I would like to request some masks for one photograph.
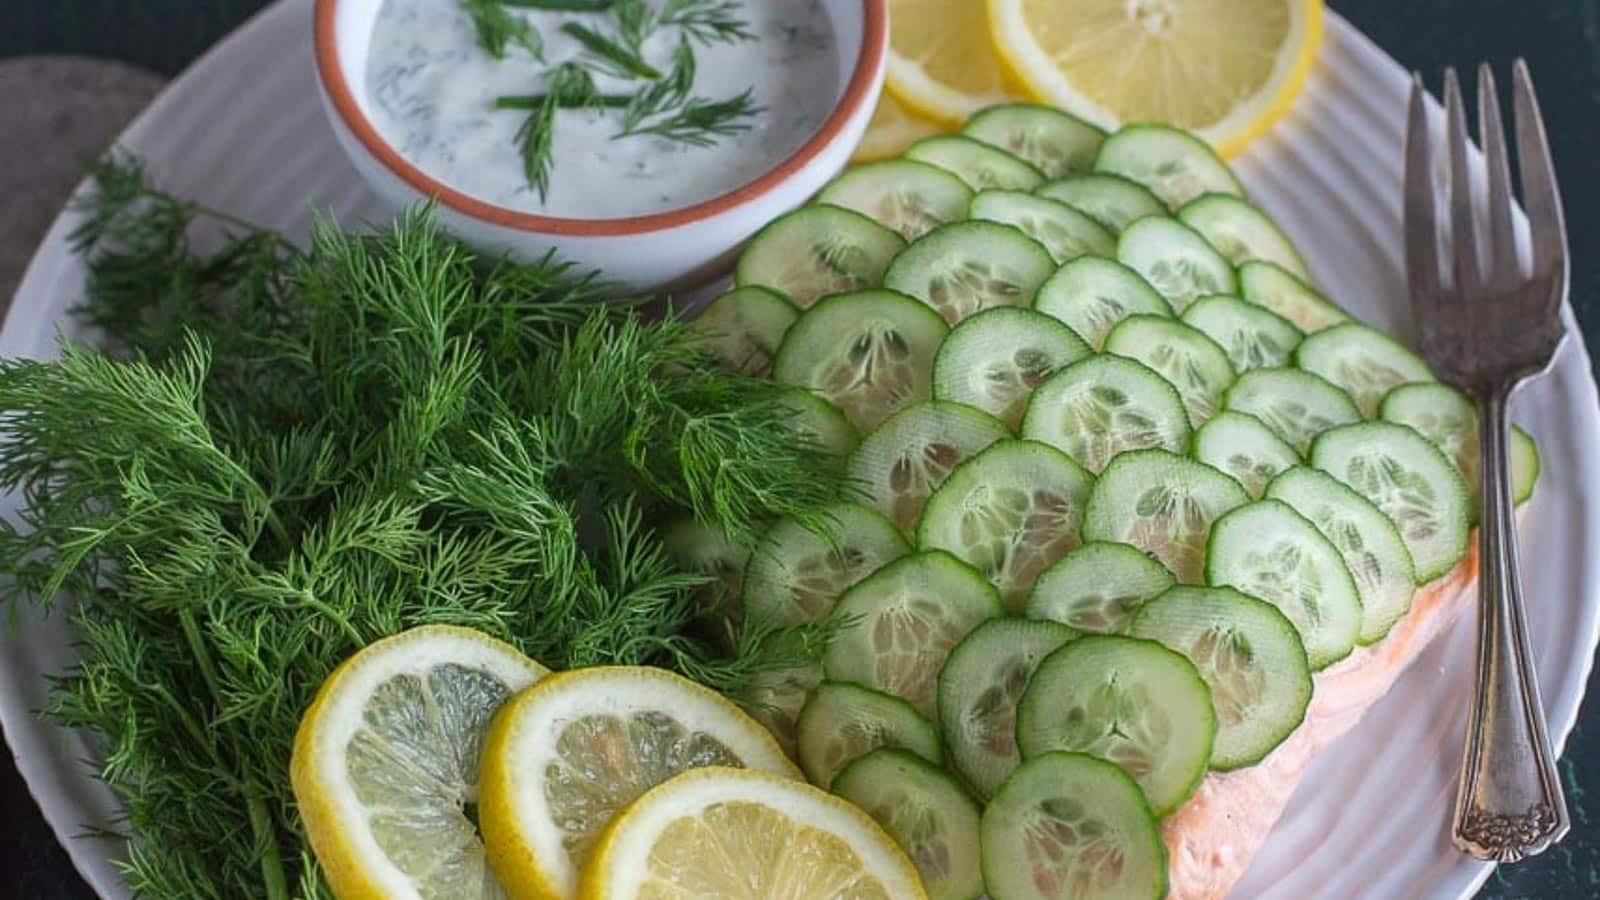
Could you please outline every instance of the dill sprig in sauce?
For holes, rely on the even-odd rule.
[[[506,7],[603,15],[614,36],[588,22],[564,21],[559,30],[585,49],[580,60],[559,65],[546,72],[543,93],[498,97],[495,109],[530,111],[515,136],[526,179],[543,200],[548,195],[558,111],[567,108],[623,108],[622,126],[612,136],[616,140],[644,135],[699,148],[709,148],[723,138],[750,130],[763,110],[748,90],[720,99],[691,95],[697,64],[695,46],[753,41],[757,38],[740,16],[738,0],[665,0],[658,9],[640,0],[460,0],[476,29],[479,45],[497,59],[505,58],[507,44],[516,43],[543,60],[543,39],[531,24],[509,12]],[[664,72],[645,58],[643,47],[648,37],[663,29],[678,29],[680,36],[668,71]],[[601,94],[595,87],[593,76],[600,73],[617,80],[645,82],[630,94]]]
[[[716,371],[681,324],[646,320],[631,306],[599,303],[609,288],[552,257],[524,266],[480,258],[441,235],[423,210],[371,235],[321,225],[309,249],[154,189],[137,165],[123,158],[100,166],[75,238],[90,267],[78,320],[108,338],[104,350],[64,341],[57,362],[0,361],[0,483],[23,498],[19,521],[0,523],[0,564],[17,596],[57,605],[73,622],[82,662],[60,679],[46,713],[62,724],[90,731],[99,773],[126,810],[124,878],[136,895],[165,898],[328,897],[293,804],[287,771],[297,721],[328,672],[361,646],[419,623],[478,627],[555,668],[612,663],[662,664],[726,691],[762,672],[813,660],[825,634],[747,624],[717,640],[698,629],[700,577],[670,564],[653,524],[688,513],[747,542],[773,517],[792,516],[816,526],[837,491],[837,462],[791,433],[780,387]]]

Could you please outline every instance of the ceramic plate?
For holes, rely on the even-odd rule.
[[[1467,897],[1487,878],[1489,866],[1462,858],[1448,844],[1447,831],[1472,675],[1472,627],[1464,620],[1427,652],[1356,728],[1319,757],[1235,896],[1252,898]],[[316,209],[352,221],[384,215],[339,150],[318,106],[310,50],[311,0],[284,0],[221,43],[170,87],[122,138],[167,188],[273,228],[303,235]],[[1401,257],[1400,203],[1402,122],[1408,80],[1402,68],[1341,18],[1332,13],[1319,67],[1291,117],[1250,149],[1238,167],[1251,196],[1287,227],[1325,291],[1364,319],[1401,333],[1408,331]],[[1513,416],[1539,439],[1545,471],[1522,533],[1533,638],[1553,734],[1563,741],[1575,721],[1597,636],[1600,557],[1587,551],[1586,540],[1600,532],[1600,417],[1587,354],[1574,328],[1552,371],[1518,395]],[[85,738],[41,722],[35,714],[46,698],[47,678],[72,664],[71,636],[61,622],[24,612],[21,628],[5,628],[0,643],[0,717],[24,778],[83,876],[108,899],[128,896],[114,869],[117,843],[82,836],[96,829],[116,827],[116,804],[80,761],[93,755]],[[55,332],[81,290],[83,272],[65,240],[75,223],[70,212],[57,221],[32,262],[0,335],[0,355],[51,356]]]

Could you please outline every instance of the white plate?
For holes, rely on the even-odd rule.
[[[1491,871],[1451,850],[1446,834],[1472,673],[1472,629],[1464,621],[1427,653],[1360,725],[1317,760],[1235,897],[1287,899],[1469,897]],[[311,0],[284,0],[226,39],[178,80],[124,135],[123,144],[145,159],[159,182],[177,192],[277,229],[303,234],[316,210],[332,210],[347,222],[380,213],[335,144],[316,99],[309,47]],[[1407,77],[1398,64],[1332,13],[1321,63],[1292,117],[1251,149],[1239,167],[1250,193],[1288,229],[1328,293],[1370,322],[1406,332],[1400,247],[1400,147]],[[1554,734],[1564,740],[1575,720],[1597,637],[1600,559],[1584,546],[1600,529],[1599,413],[1587,355],[1575,332],[1550,373],[1518,395],[1516,417],[1540,440],[1545,472],[1522,534],[1534,643]],[[84,738],[42,723],[33,714],[45,701],[48,677],[71,664],[70,634],[59,622],[25,614],[22,628],[5,628],[0,643],[0,718],[25,780],[83,876],[105,897],[127,897],[112,865],[117,843],[83,837],[91,829],[116,827],[116,804],[80,761],[93,755]],[[81,289],[83,271],[65,242],[74,218],[68,213],[56,223],[33,260],[0,335],[3,356],[50,356],[56,329]]]

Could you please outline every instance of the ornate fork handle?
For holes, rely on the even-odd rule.
[[[1507,409],[1510,387],[1504,386],[1477,397],[1482,465],[1483,513],[1480,528],[1480,603],[1477,689],[1474,695],[1453,835],[1456,846],[1477,858],[1512,863],[1543,850],[1566,833],[1570,825],[1563,792],[1550,747],[1529,645],[1520,584],[1512,491],[1508,474]]]

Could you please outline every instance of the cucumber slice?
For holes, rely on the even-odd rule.
[[[1388,422],[1371,422],[1343,426],[1324,433],[1315,440],[1308,458],[1312,465],[1332,475],[1373,503],[1396,525],[1413,559],[1418,582],[1422,585],[1448,573],[1466,553],[1470,526],[1470,497],[1458,472],[1443,453],[1414,430]]]
[[[822,681],[822,670],[820,665],[814,664],[760,672],[755,675],[737,697],[751,717],[767,729],[791,759],[797,758],[797,719],[811,693]]]
[[[1125,633],[1138,608],[1176,584],[1172,574],[1148,555],[1127,543],[1088,542],[1070,552],[1040,576],[1027,600],[1024,613],[1028,618],[1054,620],[1084,632],[1107,634]]]
[[[1032,165],[1013,155],[992,145],[962,135],[939,135],[920,140],[912,144],[904,154],[907,159],[924,162],[946,170],[959,177],[974,191],[995,188],[1017,190],[1030,190],[1044,181],[1044,175]]]
[[[1234,369],[1239,372],[1260,368],[1288,366],[1294,350],[1304,337],[1299,329],[1287,320],[1267,309],[1230,296],[1216,295],[1198,299],[1186,309],[1182,318],[1185,323],[1207,335],[1225,350]]]
[[[1231,770],[1258,763],[1303,722],[1314,689],[1307,655],[1295,626],[1274,606],[1231,589],[1178,586],[1141,608],[1132,624],[1131,636],[1155,640],[1191,660],[1208,686],[1219,725],[1210,763],[1214,770]]]
[[[1003,440],[997,442],[957,468],[927,502],[918,526],[918,546],[947,551],[976,569],[998,589],[1009,613],[1018,613],[1040,573],[1079,543],[1084,505],[1094,479],[1088,472],[1057,449],[1034,441]]]
[[[1325,472],[1302,466],[1283,472],[1268,485],[1267,496],[1285,502],[1310,521],[1337,548],[1356,585],[1363,608],[1359,642],[1367,645],[1382,639],[1393,625],[1409,611],[1416,588],[1414,565],[1402,537],[1393,523],[1371,502]]]
[[[938,350],[933,367],[933,397],[962,403],[984,410],[1013,428],[1019,426],[1031,394],[1041,383],[1068,364],[1090,354],[1090,349],[1071,329],[1058,320],[1032,310],[998,307],[969,317],[951,331]]]
[[[977,900],[984,892],[980,850],[980,807],[954,779],[920,757],[903,749],[884,747],[852,761],[833,781],[832,792],[867,812],[901,846],[917,868],[929,900]]]
[[[973,115],[961,130],[966,136],[997,147],[1027,162],[1049,179],[1090,171],[1105,135],[1104,131],[1074,116],[1052,107],[1025,103],[1013,103],[988,107]]]
[[[1136,314],[1121,321],[1106,338],[1104,351],[1137,360],[1157,372],[1176,388],[1183,402],[1192,426],[1198,427],[1219,409],[1223,393],[1234,381],[1235,373],[1225,351],[1203,333],[1171,318]]]
[[[1016,705],[1039,662],[1077,635],[1072,629],[1055,622],[1000,618],[982,624],[952,650],[939,675],[938,694],[941,728],[952,763],[983,798],[991,797],[1020,761],[1015,738]]]
[[[1363,615],[1358,589],[1339,551],[1312,522],[1281,501],[1269,499],[1245,505],[1220,518],[1213,527],[1206,560],[1206,580],[1212,586],[1230,586],[1278,607],[1300,633],[1311,668],[1319,670],[1349,655],[1359,638]]]
[[[773,379],[815,391],[825,400],[839,408],[852,425],[865,433],[893,413],[931,396],[933,358],[949,330],[941,318],[916,300],[888,290],[866,290],[830,296],[806,311],[790,329],[773,362]]]
[[[1167,854],[1157,821],[1137,784],[1115,765],[1086,754],[1055,752],[1027,761],[1011,776],[982,814],[980,831],[984,879],[992,900],[1135,900],[1165,897],[1168,891]]]
[[[895,258],[884,275],[884,286],[917,298],[937,311],[951,325],[982,310],[999,306],[1030,306],[1039,286],[1056,268],[1046,248],[1016,228],[992,222],[967,221],[941,226],[918,239]]]
[[[1451,458],[1467,487],[1471,500],[1471,519],[1476,524],[1481,506],[1481,465],[1477,413],[1472,401],[1459,391],[1440,382],[1406,384],[1395,388],[1386,395],[1380,407],[1380,418],[1415,429]],[[1538,452],[1532,438],[1519,428],[1512,426],[1509,447],[1514,502],[1521,504],[1531,496],[1539,469]]]
[[[840,458],[840,467],[859,443],[860,435],[841,410],[809,389],[797,387],[784,393],[783,403],[793,414],[790,426],[798,438],[810,441],[825,452]]]
[[[1230,169],[1206,142],[1192,134],[1170,126],[1141,124],[1127,126],[1109,136],[1103,143],[1095,164],[1095,171],[1121,175],[1146,186],[1174,211],[1202,194],[1217,193],[1244,196],[1244,190]]]
[[[878,513],[852,503],[838,503],[827,510],[828,525],[820,534],[793,520],[782,520],[767,532],[752,553],[744,578],[745,618],[754,622],[782,626],[821,621],[829,615],[838,597],[853,584],[885,564],[910,552],[910,547],[898,530]]]
[[[971,219],[992,221],[1015,227],[1042,244],[1055,262],[1061,263],[1086,254],[1110,254],[1115,252],[1116,238],[1093,219],[1068,205],[1025,192],[990,189],[980,192],[973,197],[969,209]]]
[[[1324,378],[1347,393],[1365,417],[1375,417],[1383,398],[1392,388],[1403,384],[1435,381],[1434,376],[1426,364],[1410,350],[1384,333],[1357,322],[1349,322],[1322,330],[1306,338],[1295,351],[1295,366]]]
[[[933,401],[908,407],[883,422],[879,428],[865,438],[850,461],[849,474],[866,496],[868,505],[886,515],[906,533],[912,534],[926,501],[959,464],[996,441],[1011,435],[1002,423],[987,414],[962,404]]]
[[[1164,450],[1141,450],[1122,455],[1107,466],[1091,493],[1085,513],[1083,536],[1087,540],[1129,543],[1147,552],[1164,565],[1181,583],[1201,583],[1205,551],[1213,522],[1232,509],[1250,502],[1247,494],[1237,482],[1213,468]]]
[[[762,287],[750,286],[735,289],[713,300],[689,324],[690,330],[703,337],[705,347],[724,369],[734,373],[763,378],[770,374],[772,361],[785,334],[799,316],[798,310],[779,294]]]
[[[1233,477],[1254,498],[1260,498],[1269,482],[1282,471],[1298,465],[1301,461],[1298,453],[1281,438],[1258,419],[1238,412],[1224,411],[1208,421],[1195,433],[1193,454],[1196,459]]]
[[[1117,764],[1139,784],[1157,817],[1175,811],[1197,788],[1208,767],[1217,726],[1208,688],[1193,662],[1155,642],[1121,636],[1086,635],[1068,643],[1042,660],[1018,703],[1017,742],[1024,761],[1057,750],[1081,751]]]
[[[1199,234],[1177,220],[1163,217],[1150,217],[1133,223],[1123,230],[1118,240],[1117,259],[1138,273],[1168,301],[1174,311],[1181,313],[1198,297],[1213,294],[1231,294],[1238,288],[1233,266]]]
[[[1512,426],[1510,436],[1510,460],[1514,502],[1519,505],[1530,500],[1534,492],[1541,473],[1542,463],[1537,443],[1532,436],[1518,426]]]
[[[981,623],[1004,614],[1000,598],[994,588],[978,573],[946,552],[933,551],[912,554],[890,563],[846,591],[835,606],[834,617],[841,622],[824,655],[824,669],[828,679],[859,684],[905,699],[931,721],[937,716],[936,685],[938,673],[951,649]]]
[[[950,172],[929,164],[903,159],[871,163],[848,170],[824,189],[817,198],[818,202],[856,211],[895,231],[908,240],[913,240],[940,224],[964,218],[973,193],[966,183]]]
[[[1342,390],[1316,375],[1296,369],[1284,368],[1265,368],[1244,372],[1224,395],[1224,408],[1255,417],[1301,454],[1305,454],[1315,436],[1333,427],[1360,421],[1362,417],[1355,405]]]
[[[906,701],[856,684],[824,681],[812,693],[798,716],[796,728],[797,755],[801,768],[812,783],[827,790],[838,774],[852,761],[880,747],[901,747],[936,765],[943,764],[943,752],[937,730]]]
[[[1324,297],[1296,276],[1274,263],[1259,260],[1246,262],[1238,267],[1241,296],[1247,301],[1275,312],[1304,332],[1308,334],[1351,320],[1349,314]]]
[[[1196,198],[1178,210],[1177,217],[1202,235],[1224,256],[1236,265],[1252,260],[1263,260],[1275,263],[1303,280],[1310,280],[1309,270],[1297,249],[1275,222],[1257,207],[1237,196],[1226,194],[1208,194]]]
[[[1137,273],[1112,259],[1094,256],[1083,256],[1066,263],[1039,288],[1034,301],[1034,308],[1067,324],[1095,350],[1102,349],[1105,338],[1116,324],[1131,315],[1142,314],[1172,316],[1172,310],[1166,300]]]
[[[1135,449],[1160,448],[1182,453],[1187,448],[1191,432],[1188,416],[1178,392],[1163,378],[1139,362],[1112,355],[1096,355],[1071,364],[1036,388],[1024,417],[1020,436],[1055,446],[1091,472],[1097,473],[1118,455]]]
[[[795,211],[774,220],[755,234],[741,256],[734,275],[738,286],[759,286],[772,289],[803,310],[825,296],[874,286],[880,283],[890,260],[905,247],[904,238],[855,211],[819,204]]]
[[[662,547],[679,570],[705,576],[711,580],[696,589],[695,596],[699,609],[713,621],[738,622],[742,614],[743,578],[751,553],[749,548],[736,542],[721,529],[706,525],[693,518],[684,518],[667,526],[662,533]]]
[[[1166,215],[1168,211],[1164,203],[1141,184],[1107,172],[1072,176],[1050,182],[1035,189],[1035,193],[1040,196],[1066,203],[1093,218],[1113,233],[1118,233],[1136,220],[1150,216]]]

